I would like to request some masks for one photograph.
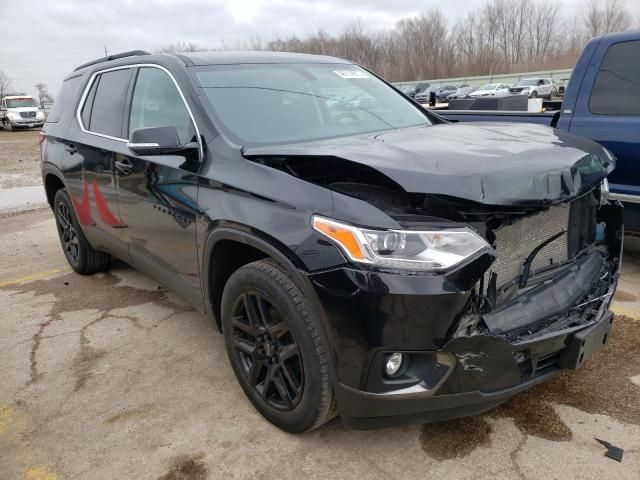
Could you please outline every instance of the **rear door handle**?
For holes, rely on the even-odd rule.
[[[132,173],[133,169],[133,165],[129,160],[125,158],[126,159],[116,161],[115,166],[118,171],[124,175],[127,175]]]
[[[70,144],[65,146],[65,150],[70,154],[72,155],[77,152],[77,148],[72,144]]]

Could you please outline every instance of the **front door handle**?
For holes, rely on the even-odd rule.
[[[77,148],[72,144],[70,144],[65,146],[65,150],[70,154],[72,155],[76,153],[77,152]]]
[[[132,163],[127,159],[125,158],[126,159],[116,161],[115,164],[116,169],[122,174],[124,175],[128,175],[132,173],[134,167]]]

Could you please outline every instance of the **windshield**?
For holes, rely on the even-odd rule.
[[[196,71],[196,76],[211,105],[213,115],[223,129],[243,145],[252,144],[297,142],[409,127],[431,125],[427,114],[411,103],[402,95],[366,71],[354,65],[336,64],[242,64],[199,67]]]
[[[31,98],[20,98],[18,99],[6,99],[7,108],[32,107],[36,107],[34,100]]]
[[[540,79],[525,79],[520,81],[519,80],[518,86],[528,86],[537,85],[540,81]]]
[[[489,84],[481,86],[478,90],[494,90],[497,88],[497,84]]]

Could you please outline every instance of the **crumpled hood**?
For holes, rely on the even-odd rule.
[[[597,184],[613,170],[615,162],[602,147],[592,141],[540,125],[519,123],[473,123],[442,124],[425,127],[402,129],[376,135],[348,137],[286,145],[247,148],[242,151],[246,158],[303,156],[321,161],[328,156],[340,158],[373,167],[394,181],[408,192],[446,195],[491,205],[535,205],[559,202],[575,196]]]

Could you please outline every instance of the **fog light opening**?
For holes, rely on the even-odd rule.
[[[405,358],[403,354],[399,352],[395,352],[387,357],[384,366],[384,372],[387,377],[393,378],[398,376],[401,372],[404,362]]]

